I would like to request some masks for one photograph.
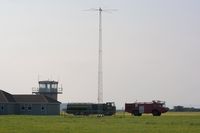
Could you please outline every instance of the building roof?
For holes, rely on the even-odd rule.
[[[58,82],[57,81],[53,81],[45,80],[43,81],[39,81],[39,84],[58,84]]]
[[[6,92],[2,90],[0,90],[0,102],[2,103],[3,102],[4,103],[15,102],[15,100],[11,94]]]
[[[50,97],[42,95],[13,95],[1,90],[0,91],[0,103],[31,103],[29,104],[34,103],[41,103],[46,104],[44,103],[55,104],[60,104],[60,102]]]
[[[46,100],[50,103],[62,103],[50,97],[46,96],[45,95]]]
[[[46,96],[42,95],[13,95],[14,98],[17,103],[61,103],[59,102],[58,101]]]

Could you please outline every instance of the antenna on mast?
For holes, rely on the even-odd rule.
[[[90,10],[84,10],[87,11],[98,11],[99,15],[99,49],[98,54],[99,52],[98,59],[98,103],[103,103],[103,71],[102,67],[103,69],[102,58],[102,51],[103,53],[102,46],[102,12],[109,12],[116,11],[116,9],[102,9],[100,6],[98,9],[94,8],[88,9]]]
[[[40,75],[38,73],[38,83],[40,79]]]

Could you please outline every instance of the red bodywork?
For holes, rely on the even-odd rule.
[[[168,111],[170,109],[166,107],[165,106],[165,102],[157,101],[153,101],[151,102],[143,102],[127,103],[125,105],[125,112],[127,112],[132,114],[136,116],[141,116],[143,112],[144,113],[151,113],[155,116],[160,116],[162,112],[163,113],[164,113]]]

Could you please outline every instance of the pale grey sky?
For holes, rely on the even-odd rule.
[[[61,102],[97,102],[97,82],[98,50],[98,14],[94,12],[84,12],[85,9],[101,7],[105,9],[113,8],[119,10],[114,13],[103,13],[103,51],[104,93],[104,101],[115,101],[118,107],[121,108],[125,102],[144,101],[149,101],[157,99],[166,101],[168,106],[178,105],[193,106],[200,106],[200,70],[200,4],[200,0],[27,0],[0,0],[0,85],[0,89],[13,93],[23,93],[27,94],[31,93],[31,88],[37,86],[38,75],[40,75],[40,79],[59,79],[64,89],[64,93],[58,97]]]

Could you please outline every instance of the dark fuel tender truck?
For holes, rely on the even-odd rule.
[[[93,114],[104,115],[112,115],[116,113],[116,108],[114,102],[109,102],[105,103],[69,103],[67,104],[66,113],[76,115],[89,115]]]
[[[166,107],[165,106],[165,102],[157,101],[153,101],[151,102],[141,102],[129,103],[125,103],[125,112],[131,113],[132,115],[137,116],[141,116],[143,112],[144,113],[152,113],[153,116],[160,116],[162,112],[163,113],[164,113],[168,111],[170,109]]]

